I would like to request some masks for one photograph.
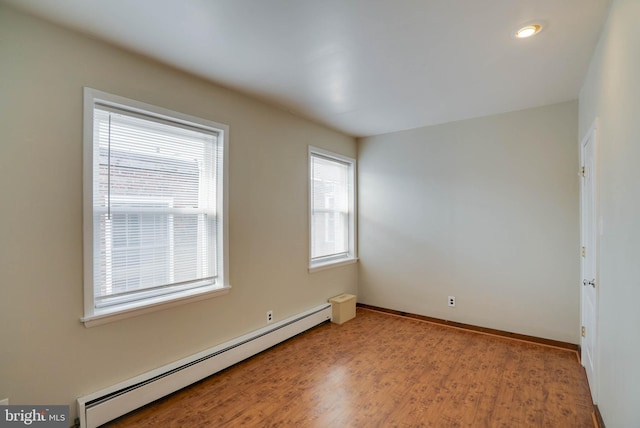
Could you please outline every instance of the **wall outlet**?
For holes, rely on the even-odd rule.
[[[267,312],[267,323],[271,323],[273,320],[273,310],[272,312],[271,310]]]
[[[455,307],[456,305],[455,300],[455,296],[448,296],[448,306],[451,307]]]
[[[7,398],[3,399],[0,400],[0,405],[9,405],[9,399]]]

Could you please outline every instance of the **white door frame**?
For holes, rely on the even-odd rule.
[[[593,264],[591,274],[592,278],[586,278],[585,273],[588,258],[582,256],[580,266],[581,326],[593,325],[593,328],[588,328],[586,334],[593,338],[593,347],[591,357],[593,362],[591,374],[587,366],[585,345],[587,338],[581,336],[582,364],[586,369],[593,402],[597,405],[599,384],[598,377],[598,364],[599,360],[598,351],[598,332],[599,292],[600,288],[599,271],[599,258],[600,236],[602,232],[602,221],[599,208],[599,173],[598,150],[598,119],[596,118],[580,143],[580,163],[581,167],[585,166],[585,145],[590,139],[592,146],[592,169],[580,174],[580,244],[584,248],[586,239],[585,235],[590,232],[586,230],[584,207],[584,191],[585,181],[582,174],[589,174],[593,180],[592,195],[594,206],[592,222],[592,237],[593,241],[587,251],[592,258]],[[593,322],[591,323],[586,318],[585,307],[587,303],[586,293],[590,292],[590,284],[584,285],[583,281],[590,281],[595,278]]]

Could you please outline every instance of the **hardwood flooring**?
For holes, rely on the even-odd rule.
[[[110,423],[111,427],[236,427],[593,427],[593,408],[585,374],[576,352],[472,332],[358,308],[356,318],[342,325],[324,324],[256,356]]]

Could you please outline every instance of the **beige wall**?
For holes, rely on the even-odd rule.
[[[579,318],[579,264],[577,114],[577,102],[569,102],[552,106],[423,128],[362,139],[359,144],[359,245],[360,255],[359,302],[450,320],[578,344]],[[456,308],[447,307],[448,295],[456,296]]]
[[[640,179],[638,174],[640,159],[640,35],[637,30],[637,23],[640,16],[640,3],[636,0],[616,0],[611,5],[610,14],[591,62],[589,71],[580,94],[579,108],[580,136],[584,136],[594,120],[598,117],[599,141],[599,167],[600,211],[603,226],[600,241],[599,329],[598,358],[596,384],[599,408],[608,427],[640,427],[640,336],[638,329],[640,317]]]
[[[0,399],[7,397],[15,404],[69,404],[81,396],[264,326],[267,310],[273,310],[277,321],[325,302],[327,298],[343,292],[357,292],[357,265],[352,265],[308,274],[307,145],[313,145],[355,157],[356,145],[354,139],[296,117],[239,94],[156,63],[21,14],[0,5]],[[89,87],[230,125],[230,278],[233,289],[228,295],[87,329],[79,321],[83,309],[82,288],[82,86]]]

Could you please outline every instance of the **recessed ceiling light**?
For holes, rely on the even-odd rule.
[[[515,37],[518,38],[527,38],[532,36],[538,33],[542,29],[541,25],[537,24],[532,24],[523,27],[519,29],[515,32]]]

